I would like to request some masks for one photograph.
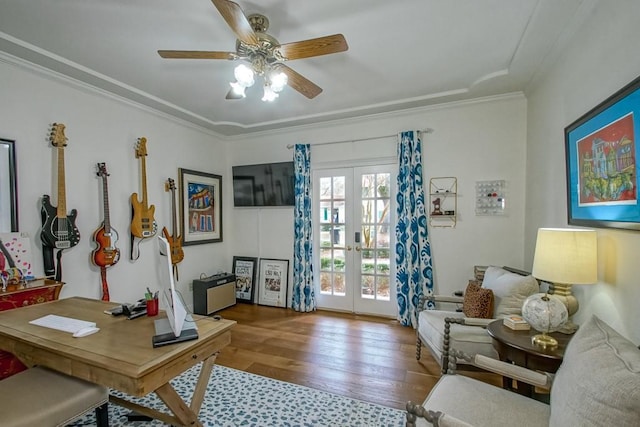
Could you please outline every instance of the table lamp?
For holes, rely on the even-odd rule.
[[[547,348],[552,349],[558,347],[558,341],[547,334],[559,330],[568,321],[568,313],[567,309],[560,298],[546,293],[538,293],[528,297],[523,303],[522,314],[525,320],[536,330],[543,333],[535,335],[531,338],[532,343],[543,348]]]
[[[572,284],[593,284],[597,282],[597,238],[595,230],[579,229],[566,229],[540,228],[538,232],[533,264],[532,274],[535,278],[549,283],[549,293],[561,299],[568,311],[569,320],[563,326],[560,332],[571,333],[577,331],[577,326],[571,320],[571,316],[578,311],[578,301],[572,293]]]

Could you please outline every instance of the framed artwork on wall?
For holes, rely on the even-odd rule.
[[[222,177],[218,175],[179,168],[181,196],[180,200],[181,212],[181,232],[184,246],[209,243],[222,242]]]
[[[18,231],[18,220],[17,187],[16,182],[17,178],[15,148],[15,141],[4,139],[0,139],[0,232],[5,233]]]
[[[257,269],[257,258],[251,257],[233,256],[233,267],[232,271],[236,278],[236,300],[240,302],[253,303]]]
[[[564,129],[565,141],[568,219],[570,225],[593,227],[620,228],[640,231],[640,205],[638,201],[638,143],[635,136],[640,130],[640,76]]]
[[[279,307],[287,307],[288,277],[288,260],[278,259],[260,259],[258,290],[259,294],[258,299],[258,304]]]

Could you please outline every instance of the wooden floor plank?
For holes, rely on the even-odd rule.
[[[403,410],[407,401],[419,402],[423,400],[440,377],[440,368],[426,349],[420,361],[415,360],[415,332],[412,328],[404,327],[394,320],[369,316],[321,311],[310,313],[298,313],[286,309],[245,304],[238,304],[217,313],[224,317],[239,322],[232,331],[231,344],[224,349],[216,360],[218,364],[271,378]],[[474,377],[497,385],[501,384],[501,378],[485,373],[469,373]]]

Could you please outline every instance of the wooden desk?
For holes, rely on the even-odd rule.
[[[554,349],[544,349],[533,344],[530,338],[541,333],[533,329],[527,330],[513,330],[505,326],[502,319],[490,323],[487,327],[487,331],[493,339],[493,345],[498,353],[500,360],[510,362],[529,369],[552,373],[556,372],[562,362],[565,349],[572,336],[560,333],[553,333],[549,334],[558,341],[558,347]],[[517,388],[518,393],[533,397],[533,387],[523,383],[518,383]],[[503,378],[503,384],[504,388],[512,389],[511,385],[512,381],[508,378]]]
[[[102,313],[105,309],[115,307],[114,303],[75,297],[0,313],[0,349],[10,351],[28,365],[40,365],[139,397],[154,391],[173,413],[173,417],[113,396],[109,401],[174,425],[202,426],[197,417],[217,353],[230,343],[231,329],[237,322],[228,320],[216,321],[207,317],[194,315],[200,339],[153,349],[151,340],[155,332],[154,320],[164,315],[127,320],[124,316],[115,317]],[[101,330],[97,333],[83,338],[75,338],[69,333],[32,325],[27,322],[48,314],[55,314],[95,322]],[[190,406],[183,401],[168,381],[200,362],[204,362]]]

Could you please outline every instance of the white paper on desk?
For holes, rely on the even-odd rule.
[[[33,269],[33,254],[28,233],[22,232],[14,232],[10,233],[0,233],[0,239],[11,256],[17,268],[21,270],[23,276],[34,276]],[[2,252],[0,252],[0,270],[5,270],[9,268],[9,263]]]
[[[39,318],[29,321],[30,324],[41,326],[66,332],[74,333],[86,328],[92,327],[96,327],[96,323],[68,317],[50,314]]]

